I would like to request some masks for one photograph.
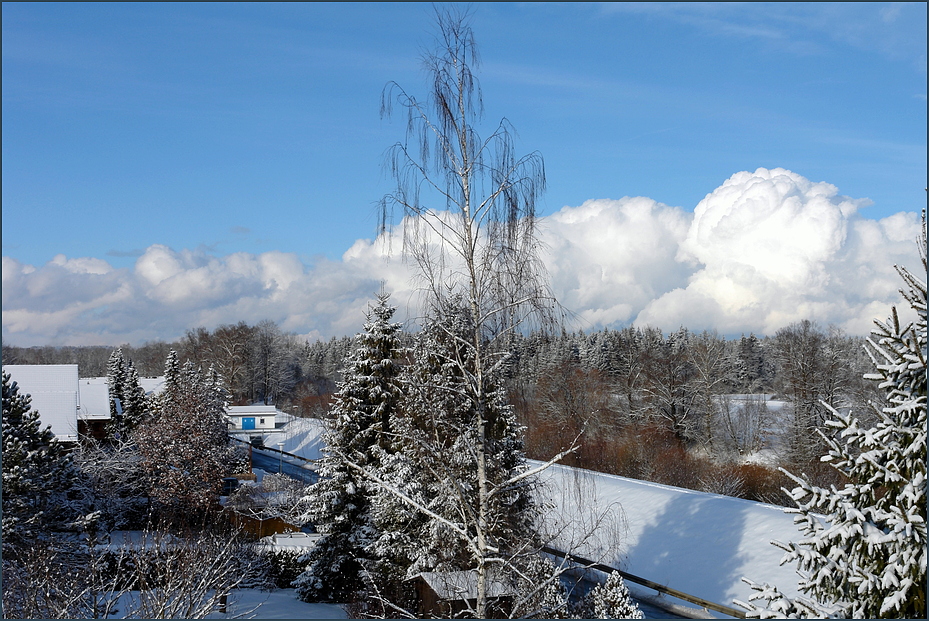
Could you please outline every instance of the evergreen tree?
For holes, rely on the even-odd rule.
[[[560,578],[563,568],[559,568],[548,558],[536,555],[527,555],[515,572],[513,605],[510,614],[511,618],[535,618],[546,619],[571,618],[568,593]]]
[[[148,411],[148,400],[132,361],[125,357],[121,348],[117,348],[111,355],[107,364],[107,381],[110,403],[111,422],[109,426],[110,435],[125,438],[139,423],[146,415]]]
[[[32,409],[30,395],[21,395],[17,384],[5,370],[2,374],[2,524],[3,546],[5,552],[14,546],[37,536],[60,520],[71,517],[67,495],[76,480],[76,471],[69,456],[55,438],[49,425],[42,429],[39,412]]]
[[[150,406],[149,399],[141,383],[140,377],[131,360],[127,358],[126,363],[126,374],[123,395],[123,422],[126,432],[131,432],[149,414]]]
[[[791,494],[797,506],[795,521],[805,537],[798,543],[774,543],[788,552],[782,562],[797,562],[801,591],[810,598],[788,599],[775,587],[747,582],[758,592],[749,599],[766,601],[764,608],[740,602],[755,616],[821,617],[831,614],[848,618],[926,618],[927,511],[926,507],[927,437],[926,375],[927,341],[927,282],[898,267],[906,286],[901,292],[918,317],[914,324],[901,325],[895,307],[888,322],[877,321],[868,345],[878,373],[866,377],[879,381],[889,404],[878,412],[878,423],[872,428],[862,428],[852,414],[843,415],[830,408],[834,420],[829,422],[844,443],[821,434],[831,450],[823,459],[849,478],[843,489],[822,489],[784,471],[798,485]],[[926,266],[925,213],[920,250],[925,274]],[[825,516],[825,526],[814,512]]]
[[[416,550],[411,560],[410,572],[471,569],[474,563],[467,541],[475,536],[473,523],[467,527],[468,536],[463,538],[452,533],[436,516],[457,523],[469,523],[477,514],[477,466],[475,452],[477,407],[467,389],[468,375],[474,371],[470,348],[463,344],[470,330],[466,308],[459,305],[459,312],[444,311],[437,320],[427,323],[417,342],[413,363],[405,372],[403,414],[396,423],[399,455],[392,462],[391,485],[420,497],[425,507],[436,514],[423,527],[410,519],[411,509],[388,490],[379,489],[382,506],[393,506],[400,516],[398,522],[407,522],[413,530],[408,535]],[[505,482],[519,474],[525,467],[520,428],[510,407],[506,404],[501,378],[490,376],[487,380],[484,416],[487,422],[486,445],[486,469],[489,485],[497,489],[488,511],[491,518],[485,535],[497,546],[506,547],[516,541],[524,541],[532,533],[533,505],[528,486],[506,487]]]
[[[763,348],[761,343],[752,332],[747,338],[743,333],[738,344],[737,363],[737,374],[740,390],[750,393],[754,393],[763,389],[767,380],[765,369]]]
[[[541,602],[537,584],[527,585],[517,579],[540,546],[534,527],[538,516],[532,497],[532,478],[521,478],[527,471],[521,440],[522,428],[517,424],[512,408],[506,404],[501,377],[485,375],[483,408],[479,408],[467,385],[474,372],[473,351],[465,340],[471,330],[466,306],[459,304],[456,311],[448,308],[426,323],[414,350],[413,361],[403,374],[404,395],[399,417],[394,421],[394,445],[384,454],[371,495],[371,517],[376,535],[367,547],[370,570],[381,596],[402,607],[412,598],[402,581],[424,571],[452,572],[473,570],[482,560],[479,538],[501,558],[493,569],[495,580],[513,581],[518,591],[534,596],[524,601],[524,611]],[[488,489],[486,520],[482,522],[479,491],[481,471]],[[481,415],[487,422],[483,455],[476,452],[479,428],[475,423]],[[478,460],[485,460],[480,471]],[[544,605],[551,610],[551,600]]]
[[[109,397],[110,417],[111,421],[120,421],[123,414],[123,393],[126,380],[125,365],[125,359],[121,348],[117,348],[110,356],[107,363],[107,382]]]
[[[583,618],[608,619],[644,619],[643,614],[631,597],[622,577],[618,572],[612,572],[604,584],[597,584],[584,598],[582,614]]]
[[[384,453],[388,453],[393,442],[392,428],[401,394],[398,378],[403,354],[400,339],[400,325],[390,321],[396,309],[388,304],[389,295],[381,294],[375,307],[370,310],[363,332],[356,337],[354,350],[349,354],[341,383],[332,407],[332,426],[326,435],[326,452],[320,465],[320,481],[314,486],[306,516],[324,535],[309,556],[307,569],[294,583],[300,598],[306,601],[346,601],[361,585],[362,562],[370,556],[366,548],[376,535],[370,512],[373,483],[358,471],[357,466],[380,473]]]

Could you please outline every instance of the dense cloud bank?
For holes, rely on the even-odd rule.
[[[620,327],[632,323],[665,328],[715,329],[724,334],[769,334],[801,318],[837,325],[854,334],[867,334],[875,317],[886,317],[892,304],[898,303],[900,282],[892,265],[919,266],[915,242],[921,224],[917,212],[902,212],[875,222],[860,215],[870,201],[841,196],[834,185],[812,182],[784,168],[734,174],[699,203],[692,213],[642,197],[588,201],[577,207],[567,207],[543,220],[540,227],[554,292],[566,308],[576,314],[577,328]],[[217,256],[153,244],[130,269],[116,269],[102,259],[58,257],[38,268],[5,256],[2,260],[3,342],[19,345],[60,344],[114,344],[176,339],[188,328],[271,319],[284,329],[312,338],[349,335],[360,329],[366,306],[384,282],[403,318],[416,316],[416,288],[414,272],[401,257],[402,238],[398,231],[376,240],[358,240],[338,262],[322,261],[306,266],[295,254],[276,252]]]

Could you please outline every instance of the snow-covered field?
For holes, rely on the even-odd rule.
[[[556,507],[548,514],[552,522],[565,525],[561,548],[692,595],[730,607],[734,598],[746,601],[752,590],[739,579],[744,576],[756,582],[770,582],[790,596],[797,593],[797,576],[792,566],[778,565],[784,552],[769,543],[773,538],[783,541],[796,540],[799,534],[790,515],[782,507],[555,465],[541,475],[549,487],[543,497]],[[616,519],[601,524],[601,535],[581,542],[579,533],[589,529],[597,514],[612,508]],[[653,594],[652,590],[630,584],[630,590]],[[610,544],[619,544],[610,551]]]
[[[322,457],[321,451],[324,446],[322,436],[325,431],[324,422],[318,419],[310,418],[299,418],[295,417],[283,427],[282,431],[271,434],[264,434],[263,439],[265,446],[281,450],[311,460],[316,460]],[[244,435],[243,439],[248,439]]]

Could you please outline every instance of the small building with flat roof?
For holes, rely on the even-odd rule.
[[[228,406],[227,413],[230,423],[230,431],[247,433],[257,435],[276,431],[276,420],[279,413],[276,407],[272,405],[248,405],[246,406]]]

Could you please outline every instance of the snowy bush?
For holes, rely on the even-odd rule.
[[[631,597],[623,579],[619,573],[614,571],[610,574],[605,583],[596,585],[591,591],[587,593],[581,603],[580,609],[575,612],[582,618],[613,619],[640,619],[644,618],[643,614]]]

